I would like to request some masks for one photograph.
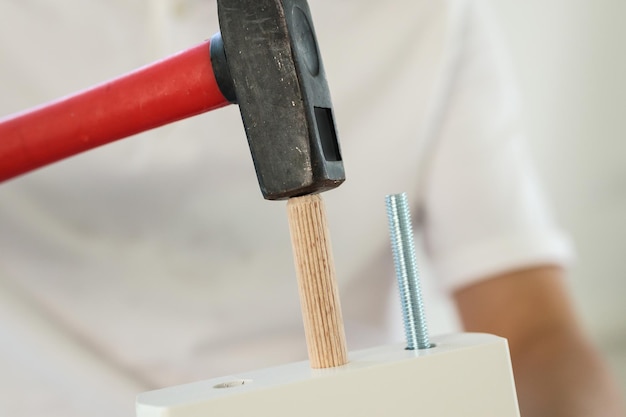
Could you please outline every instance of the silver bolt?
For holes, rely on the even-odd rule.
[[[411,219],[406,193],[386,195],[387,213],[394,261],[402,306],[405,330],[407,341],[407,349],[411,350],[418,349],[426,349],[432,347],[429,340],[418,273]]]

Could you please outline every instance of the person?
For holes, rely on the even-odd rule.
[[[284,205],[262,200],[237,109],[233,106],[91,151],[0,186],[0,305],[0,333],[4,339],[0,378],[2,415],[132,415],[134,395],[144,390],[304,359],[306,355]],[[345,186],[325,194],[350,350],[390,342],[395,336],[393,277],[384,211],[384,194],[408,191],[426,259],[437,284],[425,283],[452,297],[464,330],[495,333],[508,338],[523,416],[619,416],[624,412],[615,385],[576,316],[566,291],[565,276],[572,249],[546,207],[525,149],[519,102],[504,48],[485,8],[471,0],[310,1],[331,90],[347,176]],[[0,3],[1,114],[9,114],[105,80],[208,38],[218,28],[215,2],[184,0],[84,2],[65,0]],[[452,329],[452,324],[440,324],[433,332]]]

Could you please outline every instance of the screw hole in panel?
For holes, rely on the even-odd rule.
[[[217,389],[232,388],[242,386],[254,382],[250,379],[241,379],[237,380],[229,381],[218,384],[212,387]]]

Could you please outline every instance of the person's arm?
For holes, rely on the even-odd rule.
[[[545,266],[511,272],[478,282],[458,290],[454,294],[464,327],[467,331],[492,333],[508,338],[522,417],[548,416],[553,417],[574,417],[583,416],[624,417],[626,413],[616,385],[595,348],[582,330],[569,299],[564,282],[564,273],[561,268]]]

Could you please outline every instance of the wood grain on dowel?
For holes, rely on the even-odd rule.
[[[289,199],[287,207],[293,249],[310,364],[312,368],[327,368],[339,366],[348,362],[343,323],[335,275],[334,265],[324,204],[320,195],[308,195]]]

